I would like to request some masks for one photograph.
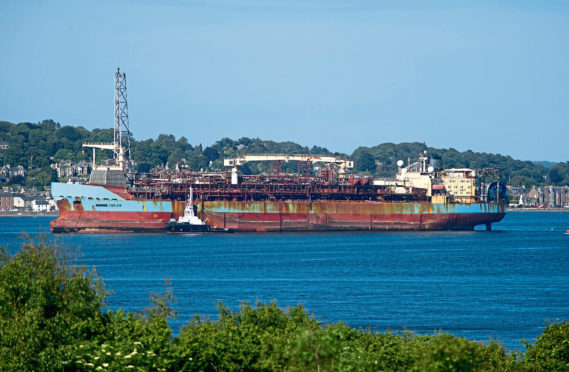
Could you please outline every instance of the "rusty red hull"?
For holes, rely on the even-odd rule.
[[[504,205],[499,203],[435,204],[425,201],[394,202],[380,201],[333,200],[255,201],[204,200],[195,202],[198,208],[198,215],[212,230],[255,231],[402,231],[471,230],[477,225],[488,225],[500,221],[504,216]],[[56,184],[51,193],[58,198],[59,217],[50,223],[50,230],[55,233],[77,232],[94,233],[117,232],[166,232],[169,220],[178,218],[184,212],[185,202],[172,200],[136,199],[107,188],[97,186]]]
[[[74,201],[72,206],[66,199],[60,199],[57,203],[59,211],[59,217],[50,222],[50,230],[54,233],[66,233],[77,232],[84,233],[147,232],[163,232],[167,223],[173,215],[171,212],[155,211],[102,211],[86,209],[84,205],[79,201]]]
[[[279,215],[224,213],[225,214],[206,213],[206,221],[211,227],[236,231],[276,232],[297,231],[426,231],[449,230],[473,230],[476,225],[485,225],[500,221],[504,215],[488,214],[457,214],[435,215],[412,215],[406,214],[361,216],[347,215],[323,215],[313,214]]]
[[[258,203],[216,201],[203,203],[203,218],[212,228],[223,228],[238,231],[397,231],[473,230],[476,225],[487,225],[501,220],[505,214],[502,208],[495,204],[434,205],[430,203],[396,203],[341,201],[303,202],[270,202]]]
[[[477,225],[484,225],[500,221],[504,214],[487,213],[479,214],[436,214],[432,215],[414,214],[371,215],[329,214],[299,214],[219,213],[205,212],[205,220],[208,225],[213,228],[247,232],[337,231],[426,231],[449,230],[471,230]],[[166,232],[166,225],[171,217],[171,213],[155,214],[151,216],[146,213],[120,212],[79,213],[69,212],[50,223],[50,230],[55,233],[81,232],[86,233],[141,232]]]
[[[65,211],[56,219],[50,222],[50,230],[55,233],[69,233],[73,232],[88,233],[114,233],[121,232],[125,233],[134,232],[165,232],[166,223],[171,219],[171,213],[124,212],[95,212],[73,211]]]

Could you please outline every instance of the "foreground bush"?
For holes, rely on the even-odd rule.
[[[526,342],[526,354],[508,353],[501,345],[491,340],[485,344],[442,333],[425,336],[410,332],[396,333],[389,331],[382,333],[352,328],[342,323],[324,326],[300,306],[283,310],[274,303],[258,303],[253,307],[244,302],[236,312],[219,303],[219,318],[214,321],[196,316],[174,338],[167,319],[177,316],[170,305],[174,299],[171,290],[151,295],[152,305],[141,312],[125,313],[121,310],[101,313],[107,293],[97,273],[71,263],[76,253],[42,237],[24,243],[17,254],[11,254],[7,248],[0,249],[0,370],[101,370],[236,371],[250,370],[259,371],[404,371],[502,371],[569,370],[569,323],[556,322],[549,325],[534,345]]]
[[[44,237],[39,237],[36,242],[28,241],[23,243],[18,254],[11,256],[7,247],[0,248],[0,361],[2,370],[49,370],[61,368],[62,362],[69,357],[68,347],[80,341],[94,339],[102,328],[101,308],[106,294],[101,280],[94,271],[90,272],[84,267],[75,266],[71,263],[76,257],[75,252]]]
[[[569,371],[569,324],[565,321],[561,323],[555,322],[547,326],[542,335],[538,336],[536,343],[532,346],[529,342],[524,342],[527,349],[525,356],[528,366],[534,370],[548,370]]]

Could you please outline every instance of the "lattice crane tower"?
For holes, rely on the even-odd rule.
[[[126,164],[121,164],[129,174],[132,169],[132,165],[130,143],[131,133],[129,128],[128,109],[127,97],[126,74],[120,72],[120,68],[117,68],[117,72],[115,74],[115,90],[114,125],[114,155],[115,159],[125,159]],[[124,150],[124,154],[119,153]]]

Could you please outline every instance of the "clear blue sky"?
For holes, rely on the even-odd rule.
[[[359,145],[371,146],[386,142],[425,141],[429,146],[507,154],[523,160],[569,161],[569,1],[388,1],[284,0],[44,1],[0,0],[0,120],[37,122],[50,117],[64,125],[81,125],[89,129],[112,127],[114,75],[117,66],[127,73],[130,123],[136,139],[154,138],[161,133],[187,137],[192,144],[210,145],[220,138],[258,137],[280,141],[289,140],[310,146],[314,144],[350,154]]]

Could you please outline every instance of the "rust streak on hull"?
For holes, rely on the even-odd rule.
[[[197,202],[198,214],[212,230],[251,231],[267,232],[272,231],[284,232],[309,231],[424,231],[447,230],[472,230],[477,225],[487,225],[501,220],[505,216],[504,205],[493,203],[449,204],[435,204],[425,201],[398,202],[345,200],[245,201],[211,200]],[[59,218],[50,222],[50,230],[55,233],[81,232],[86,233],[163,232],[167,231],[167,224],[172,218],[177,219],[184,210],[185,202],[173,200],[140,200],[136,202],[135,211],[99,210],[84,207],[80,200],[70,202],[66,199],[58,200]],[[153,211],[143,208],[149,202],[153,205]]]
[[[449,230],[472,230],[477,225],[498,222],[503,218],[504,214],[451,214],[427,215],[416,214],[372,215],[310,214],[274,214],[270,215],[255,213],[242,214],[238,213],[225,213],[205,212],[206,221],[212,228],[225,228],[237,231],[377,231],[426,231]]]
[[[70,210],[60,210],[60,214],[58,218],[50,222],[50,230],[54,233],[62,233],[79,232],[88,233],[131,232],[163,232],[166,228],[166,223],[171,219],[171,213],[167,212],[115,212],[85,211],[80,209]]]
[[[392,231],[471,230],[477,225],[498,222],[505,216],[504,212],[487,211],[457,212],[453,206],[438,207],[437,213],[429,213],[434,207],[429,203],[389,203],[345,201],[333,202],[248,202],[205,202],[203,214],[207,223],[214,228],[228,228],[237,231]]]

